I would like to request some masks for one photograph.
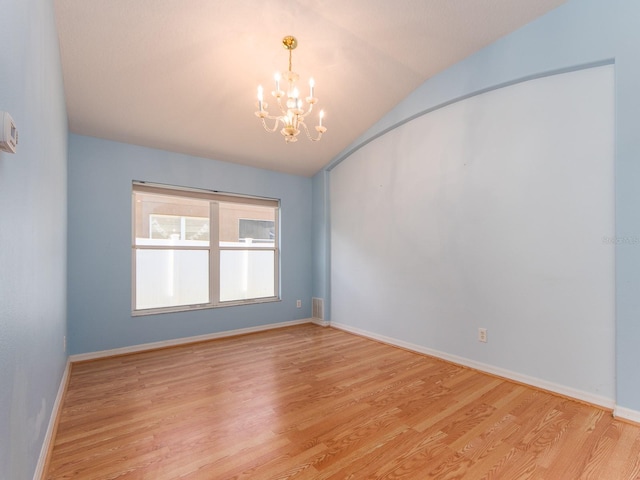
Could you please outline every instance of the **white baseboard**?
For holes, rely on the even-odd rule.
[[[317,318],[311,318],[310,321],[315,324],[324,327],[326,327],[330,325],[330,322]]]
[[[617,418],[635,423],[640,424],[640,411],[638,411],[618,406],[615,406],[613,413],[614,417]]]
[[[60,413],[61,407],[65,394],[71,368],[71,364],[68,358],[60,383],[59,387],[52,409],[48,425],[46,430],[37,465],[34,473],[33,480],[41,480],[45,473],[44,471],[48,457],[49,452],[53,442],[58,418]]]
[[[409,350],[442,359],[463,366],[528,385],[591,404],[596,405],[609,410],[613,410],[616,402],[612,399],[533,377],[519,373],[443,352],[370,332],[354,327],[332,321],[330,326],[355,334]]]
[[[311,318],[302,319],[291,321],[233,330],[215,333],[169,340],[130,346],[107,350],[71,355],[69,359],[71,363],[96,359],[157,349],[222,338],[258,332],[313,322]]]

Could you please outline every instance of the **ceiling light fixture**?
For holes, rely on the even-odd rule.
[[[312,137],[304,120],[312,111],[318,100],[314,95],[315,84],[312,77],[309,81],[309,96],[304,99],[308,106],[306,112],[298,89],[295,85],[299,78],[298,74],[292,71],[292,52],[297,46],[297,39],[292,36],[285,36],[282,41],[283,47],[289,51],[289,69],[284,74],[276,73],[274,77],[275,81],[275,90],[270,93],[276,99],[281,115],[271,116],[267,110],[269,105],[263,100],[263,89],[261,84],[258,88],[258,110],[254,113],[260,119],[265,130],[272,133],[282,124],[280,132],[285,138],[286,143],[292,143],[298,141],[297,137],[302,129],[311,141],[318,141],[327,130],[322,124],[324,114],[323,110],[319,112],[319,123],[315,127],[317,137]],[[285,92],[281,90],[280,81],[283,77],[287,83]],[[272,128],[267,127],[266,119],[276,120]],[[286,95],[286,101],[282,100]]]

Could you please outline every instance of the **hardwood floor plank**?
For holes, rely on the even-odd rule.
[[[496,394],[501,394],[501,398],[492,401],[488,398],[482,397],[480,398],[494,407],[492,414],[484,419],[472,428],[465,432],[456,439],[452,439],[450,446],[455,451],[464,450],[471,442],[479,437],[486,437],[490,435],[507,420],[514,422],[514,417],[509,414],[512,406],[512,402],[517,401],[526,391],[525,387],[520,386],[508,383],[504,383],[494,390]]]
[[[439,428],[446,428],[452,421],[452,416],[457,415],[461,415],[455,418],[461,418],[464,414],[469,405],[488,391],[496,387],[502,381],[497,379],[493,379],[489,382],[475,382],[478,375],[474,372],[467,372],[467,374],[471,373],[471,376],[467,378],[468,382],[464,386],[460,385],[458,389],[454,389],[447,398],[448,406],[436,413],[423,419],[412,427],[423,432],[428,429]]]
[[[247,335],[73,364],[45,479],[88,479],[217,480],[240,479],[264,480],[411,479],[421,480],[536,479],[558,480],[589,479],[640,480],[640,426],[615,421],[610,412],[449,363],[332,329],[307,324]]]

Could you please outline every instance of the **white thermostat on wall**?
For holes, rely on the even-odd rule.
[[[0,150],[15,154],[18,142],[18,132],[15,123],[9,113],[0,111]]]

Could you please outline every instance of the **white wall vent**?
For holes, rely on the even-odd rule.
[[[324,300],[321,298],[313,297],[312,300],[312,316],[315,320],[316,319],[324,320]]]

